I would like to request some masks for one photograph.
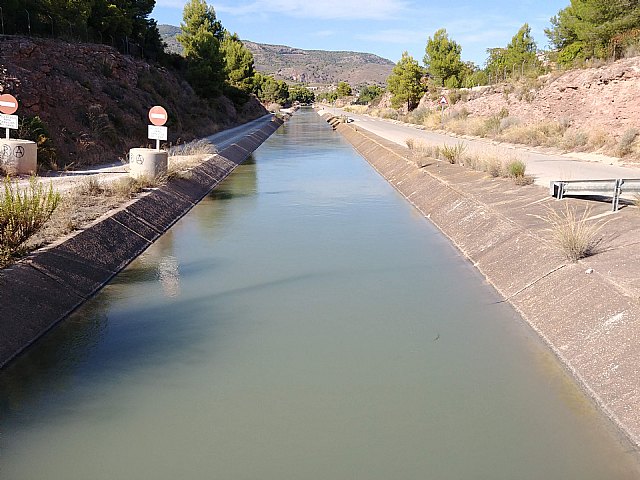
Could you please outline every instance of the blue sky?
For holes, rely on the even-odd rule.
[[[483,66],[486,56],[486,48],[505,46],[523,23],[529,23],[539,48],[548,46],[543,28],[548,27],[550,18],[569,4],[569,0],[524,0],[519,2],[511,0],[484,1],[478,0],[433,1],[390,0],[218,0],[206,3],[214,7],[218,18],[226,29],[239,34],[240,38],[262,43],[287,45],[304,49],[347,50],[373,53],[397,62],[405,49],[421,63],[427,39],[439,28],[446,28],[449,36],[463,46],[462,57]],[[151,16],[161,24],[180,25],[185,0],[156,0],[156,6]]]

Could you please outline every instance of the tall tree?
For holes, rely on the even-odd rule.
[[[289,88],[289,103],[298,102],[304,104],[310,104],[315,101],[315,97],[314,93],[307,88],[301,85],[296,85]]]
[[[551,29],[544,30],[551,43],[558,51],[558,61],[562,63],[569,63],[576,59],[594,58],[605,58],[610,52],[610,41],[617,35],[640,28],[640,0],[571,0],[570,5],[563,9],[551,19]]]
[[[492,75],[501,75],[505,73],[511,74],[516,68],[520,71],[523,64],[533,65],[537,66],[538,63],[536,55],[537,49],[536,43],[531,35],[531,30],[528,24],[525,23],[518,31],[506,48],[492,48],[487,50],[489,55],[486,65],[486,72]]]
[[[245,92],[250,92],[252,88],[255,74],[254,61],[253,55],[244,45],[236,34],[231,34],[226,30],[221,45],[221,52],[224,59],[226,81],[232,86],[240,89]]]
[[[435,32],[433,38],[429,36],[425,50],[424,63],[430,76],[442,86],[458,87],[465,67],[461,59],[461,55],[462,47],[453,40],[449,38],[445,29],[440,29]]]
[[[413,110],[418,104],[425,90],[422,80],[425,73],[416,60],[405,51],[398,63],[394,66],[391,74],[387,80],[388,89],[392,96],[392,105],[396,108],[406,103],[408,111]]]
[[[283,81],[277,80],[270,76],[266,76],[261,86],[259,94],[259,99],[265,102],[277,103],[282,105],[286,104],[289,98],[289,92],[288,85]]]
[[[225,77],[225,65],[221,50],[220,44],[223,39],[224,33],[221,23],[217,20],[214,8],[208,6],[204,0],[190,0],[185,6],[183,12],[183,21],[181,25],[182,32],[177,36],[177,40],[182,44],[185,57],[187,61],[187,79],[197,93],[204,97],[212,98],[221,94]]]
[[[337,93],[339,98],[342,97],[346,97],[351,95],[352,94],[352,90],[351,86],[346,82],[342,81],[338,83],[336,91]]]

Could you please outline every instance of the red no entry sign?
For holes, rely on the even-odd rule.
[[[0,113],[8,115],[15,113],[18,107],[18,102],[15,97],[9,94],[2,94],[0,97]]]
[[[152,124],[157,126],[161,126],[165,124],[168,118],[168,115],[165,109],[161,106],[153,106],[149,111],[149,119]]]

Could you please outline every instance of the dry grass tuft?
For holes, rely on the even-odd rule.
[[[566,258],[570,261],[575,262],[579,260],[596,254],[602,241],[601,231],[605,224],[594,223],[590,221],[591,208],[586,208],[580,216],[574,207],[573,209],[566,203],[564,209],[559,211],[549,208],[549,213],[543,219],[549,224],[552,234],[553,241]]]
[[[458,142],[457,144],[453,146],[443,145],[440,150],[441,156],[450,163],[454,164],[458,163],[461,159],[463,155],[466,150],[466,146],[462,142]]]
[[[431,145],[418,139],[412,138],[408,138],[406,141],[407,147],[411,150],[414,161],[417,167],[421,168],[428,165],[427,160],[430,159],[439,159],[441,154],[440,147]]]
[[[624,133],[617,144],[615,152],[617,156],[622,157],[626,156],[633,151],[633,144],[635,140],[639,133],[638,129],[632,128],[628,128]]]

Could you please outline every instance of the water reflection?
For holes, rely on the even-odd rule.
[[[220,188],[225,194],[207,197],[99,295],[12,368],[0,392],[2,479],[84,480],[90,478],[172,480],[178,478],[344,479],[533,480],[547,479],[616,480],[639,478],[635,464],[593,409],[582,409],[579,391],[508,305],[495,303],[497,295],[437,231],[414,213],[316,114],[302,112],[258,150],[255,163],[240,167]]]
[[[112,299],[125,297],[139,285],[150,288],[157,283],[164,297],[178,301],[168,308],[176,312],[176,319],[196,314],[193,299],[179,301],[182,292],[181,271],[185,269],[187,276],[209,271],[215,266],[207,261],[191,262],[181,267],[175,244],[175,230],[169,230],[160,239],[122,272],[97,296],[55,327],[42,339],[24,353],[19,360],[10,364],[0,375],[0,419],[7,419],[39,404],[54,392],[70,388],[77,373],[97,354],[98,346],[106,344],[104,337],[109,329],[109,321],[113,318]],[[196,342],[198,337],[183,330],[169,342],[164,336],[171,336],[170,328],[158,330],[155,320],[161,307],[146,306],[130,314],[138,319],[130,329],[122,332],[120,346],[126,354],[118,356],[119,368],[137,368],[142,360],[151,362],[160,360],[165,361],[186,344]],[[257,175],[255,158],[252,154],[237,171],[209,195],[209,209],[195,209],[191,214],[192,225],[212,235],[221,234],[227,220],[228,200],[255,197],[257,190]],[[112,363],[103,365],[104,370],[114,367]]]

